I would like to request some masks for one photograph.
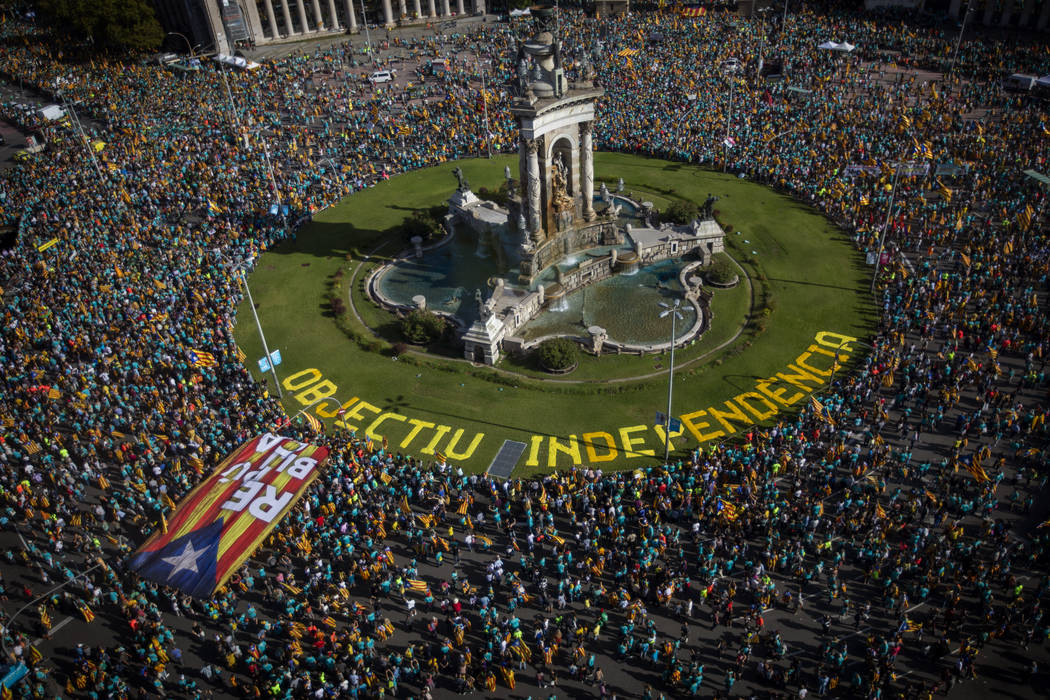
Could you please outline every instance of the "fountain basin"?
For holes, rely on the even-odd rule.
[[[368,278],[368,289],[374,300],[393,310],[424,308],[451,318],[472,340],[494,355],[502,338],[512,339],[516,347],[527,347],[549,336],[565,336],[595,346],[587,328],[600,327],[608,331],[600,345],[640,352],[659,351],[668,345],[670,327],[653,312],[659,302],[685,298],[676,344],[698,336],[709,321],[707,306],[710,296],[682,287],[685,268],[706,264],[713,247],[705,244],[710,235],[699,222],[683,228],[622,225],[615,237],[603,229],[601,235],[582,234],[577,238],[561,237],[548,240],[540,252],[523,244],[521,234],[505,224],[495,226],[474,216],[461,220],[451,214],[445,221],[450,234],[421,253],[418,243]],[[639,208],[623,196],[606,194],[594,208],[614,206],[630,221]],[[461,210],[474,214],[488,204],[477,200]],[[613,225],[607,216],[602,226]]]

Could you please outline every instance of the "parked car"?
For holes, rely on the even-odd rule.
[[[372,85],[376,85],[393,81],[393,75],[391,71],[382,70],[373,72],[369,77],[368,80]]]
[[[1008,91],[1015,92],[1026,92],[1031,91],[1036,84],[1038,76],[1015,73],[1004,79],[1003,84],[1003,88]]]

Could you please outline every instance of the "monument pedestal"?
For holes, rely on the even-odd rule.
[[[490,365],[494,364],[499,360],[500,345],[506,332],[505,324],[502,320],[492,314],[475,321],[463,336],[464,348],[464,357],[469,360]]]

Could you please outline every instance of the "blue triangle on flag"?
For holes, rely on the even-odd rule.
[[[225,520],[220,518],[205,526],[173,540],[157,550],[136,553],[129,563],[129,567],[143,577],[161,584],[177,588],[190,595],[200,598],[210,598],[215,587],[219,542]]]

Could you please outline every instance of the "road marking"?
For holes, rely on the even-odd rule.
[[[915,269],[913,265],[909,259],[905,254],[901,253],[900,255],[904,263],[908,269],[910,274],[915,275]]]
[[[69,623],[75,619],[72,617],[68,617],[53,626],[49,631],[49,636],[53,637],[53,635]],[[46,638],[40,637],[33,642],[33,647],[39,644]]]

